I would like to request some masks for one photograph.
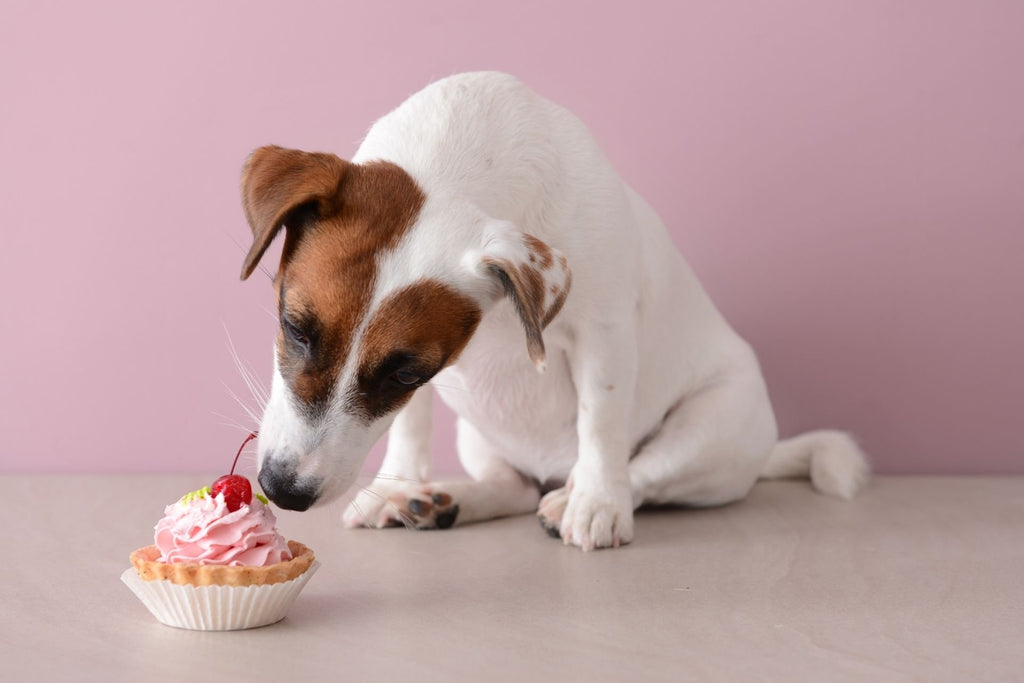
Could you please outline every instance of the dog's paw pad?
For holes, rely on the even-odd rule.
[[[431,512],[433,507],[431,503],[415,498],[408,501],[408,510],[411,515],[417,518],[426,518]]]
[[[436,515],[435,520],[436,528],[441,529],[449,528],[454,525],[459,513],[459,507],[457,504]]]
[[[411,527],[419,530],[436,529],[446,529],[452,527],[458,519],[459,507],[448,493],[428,491],[418,492],[408,497],[404,501],[391,499],[396,508],[395,512]]]
[[[444,529],[453,526],[458,518],[459,508],[450,494],[433,490],[432,486],[411,482],[387,482],[378,482],[362,490],[343,515],[343,522],[348,527],[388,528],[402,526],[418,529]]]

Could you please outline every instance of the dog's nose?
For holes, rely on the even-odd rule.
[[[258,475],[258,481],[267,497],[280,507],[284,509],[299,511],[304,511],[310,508],[316,501],[319,496],[318,487],[299,480],[293,468],[286,466],[275,460],[267,460],[262,466]]]

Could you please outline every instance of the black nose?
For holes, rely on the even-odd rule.
[[[287,466],[273,460],[266,460],[258,475],[258,482],[268,498],[281,508],[298,511],[304,511],[310,508],[316,501],[319,495],[317,486],[299,480],[293,468]]]

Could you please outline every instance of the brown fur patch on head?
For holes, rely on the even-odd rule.
[[[253,233],[253,243],[245,259],[241,276],[243,280],[249,277],[278,232],[287,222],[293,230],[312,216],[332,214],[335,210],[340,186],[350,165],[333,154],[311,153],[274,146],[266,146],[253,151],[243,167],[241,189],[243,210]]]
[[[394,411],[407,401],[415,388],[455,361],[471,337],[481,319],[481,311],[473,300],[440,281],[424,280],[401,289],[384,300],[367,325],[359,348],[357,392],[351,399],[355,409],[369,421]],[[418,382],[408,386],[396,381],[394,376],[399,370],[419,378]]]
[[[282,324],[277,343],[278,362],[281,373],[306,413],[315,414],[326,408],[335,382],[349,352],[352,334],[362,319],[373,292],[379,254],[394,248],[416,219],[425,197],[413,179],[401,168],[387,161],[356,165],[338,160],[344,170],[330,198],[301,203],[288,210],[246,206],[251,215],[280,215],[289,221],[276,283]],[[286,171],[282,182],[295,186],[304,185],[291,176],[307,171]],[[252,196],[280,198],[281,193],[267,190]],[[316,174],[322,173],[320,161],[311,165],[296,164],[300,168],[313,167]],[[271,183],[271,179],[263,178],[261,182]]]
[[[393,247],[418,213],[424,200],[423,193],[412,178],[401,168],[390,162],[378,161],[356,166],[332,154],[312,153],[266,145],[254,151],[244,165],[242,175],[242,205],[255,239],[243,265],[242,280],[249,276],[280,229],[287,226],[290,233],[300,233],[308,224],[333,218],[369,225],[375,241],[386,247]]]

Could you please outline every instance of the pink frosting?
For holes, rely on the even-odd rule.
[[[234,512],[228,510],[222,493],[214,497],[208,495],[187,500],[183,499],[165,508],[165,516],[155,526],[155,544],[161,552],[160,561],[168,563],[185,562],[239,566],[263,566],[292,559],[285,539],[276,531],[276,518],[267,505],[254,497],[251,504],[242,506]]]

